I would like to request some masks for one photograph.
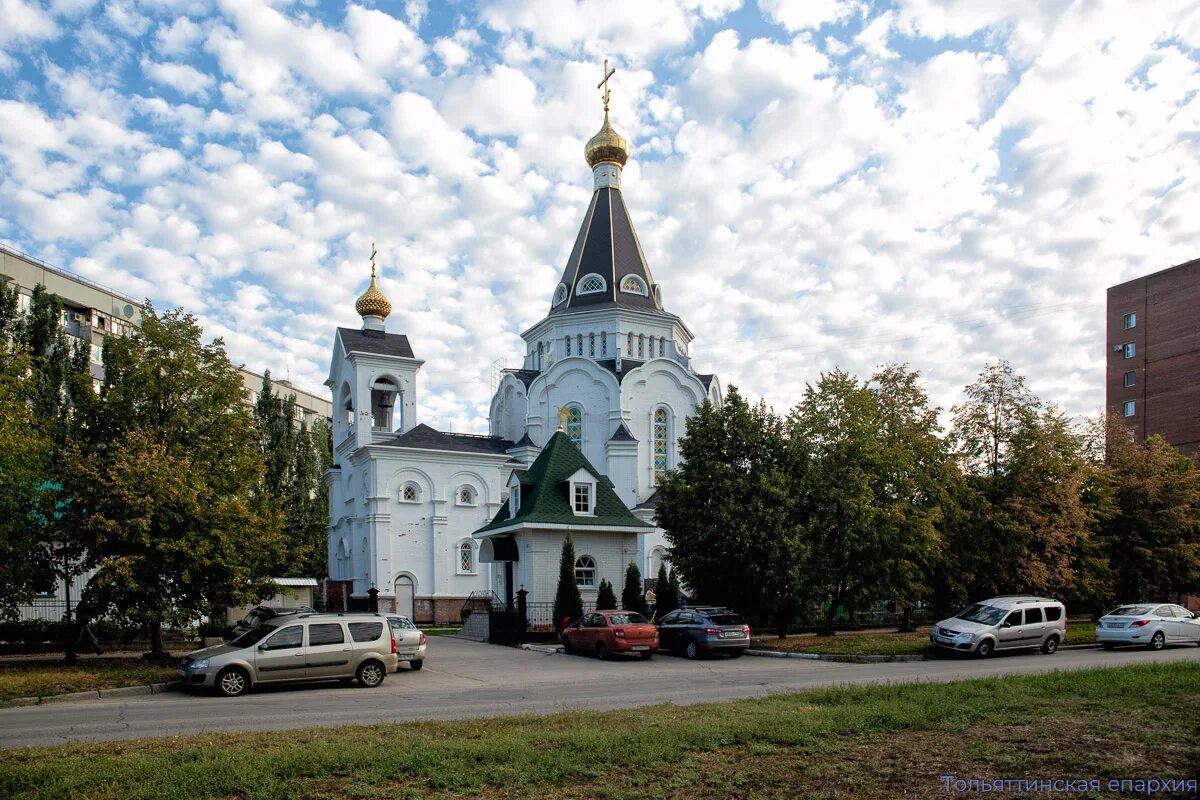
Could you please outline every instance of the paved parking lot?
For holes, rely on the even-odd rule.
[[[237,699],[175,693],[0,710],[0,746],[9,747],[224,731],[265,730],[420,720],[551,713],[568,710],[629,708],[660,703],[686,704],[729,700],[850,683],[941,681],[1006,674],[1024,674],[1093,666],[1115,666],[1156,661],[1192,660],[1200,666],[1200,647],[1170,648],[1159,653],[1140,651],[1061,650],[1056,656],[1004,654],[985,661],[955,658],[925,662],[857,664],[752,657],[690,661],[664,655],[647,662],[637,658],[605,662],[589,657],[549,654],[431,636],[424,670],[394,673],[376,690],[326,684],[265,689]]]

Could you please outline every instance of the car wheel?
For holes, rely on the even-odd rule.
[[[358,668],[356,676],[361,686],[369,688],[374,688],[379,686],[384,680],[386,672],[382,664],[376,661],[367,661]]]
[[[1165,637],[1162,631],[1158,631],[1154,633],[1148,645],[1148,648],[1155,651],[1162,650],[1165,644]]]
[[[977,656],[981,658],[988,658],[994,653],[994,643],[989,639],[985,639],[980,642],[975,651]]]
[[[655,654],[653,652],[641,652],[640,655],[643,660],[651,660]]]
[[[563,635],[560,640],[565,654],[572,654],[573,651],[569,637]]]
[[[684,650],[684,653],[687,658],[694,660],[700,655],[700,651],[695,642],[688,642]]]
[[[249,677],[243,669],[235,667],[231,667],[224,670],[217,676],[216,687],[219,693],[226,697],[236,697],[245,693],[250,685]]]
[[[740,658],[744,654],[744,650],[740,649],[734,649],[729,652],[730,658]]]
[[[595,649],[596,655],[598,659],[603,660],[607,660],[609,656],[607,649],[603,643],[598,642]]]
[[[420,671],[423,667],[423,659],[416,659],[410,662],[410,666],[411,670],[416,671]]]
[[[1042,645],[1041,649],[1044,654],[1053,654],[1057,651],[1059,643],[1058,637],[1052,635]]]

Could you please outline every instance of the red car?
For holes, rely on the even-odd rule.
[[[561,637],[561,641],[567,653],[579,652],[584,653],[594,652],[600,659],[606,659],[612,654],[638,653],[643,659],[650,660],[659,649],[658,629],[637,612],[612,610],[587,613],[579,620],[565,629]]]

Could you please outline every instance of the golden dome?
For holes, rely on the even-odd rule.
[[[368,288],[357,300],[355,305],[356,311],[361,317],[376,317],[383,319],[390,315],[392,307],[390,302],[377,286],[375,259],[377,252],[372,242],[371,265],[371,281]]]
[[[623,167],[627,162],[629,155],[628,141],[611,126],[606,107],[603,127],[585,144],[584,153],[589,166],[594,167],[601,162],[613,162]]]
[[[390,302],[377,286],[376,279],[372,274],[370,286],[357,300],[355,306],[357,313],[364,317],[370,316],[384,318],[391,314],[392,307]]]

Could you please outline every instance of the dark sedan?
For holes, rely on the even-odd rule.
[[[750,629],[741,617],[727,608],[707,607],[694,607],[669,612],[658,621],[660,650],[681,654],[692,660],[703,654],[725,653],[732,657],[740,657],[750,645]]]

